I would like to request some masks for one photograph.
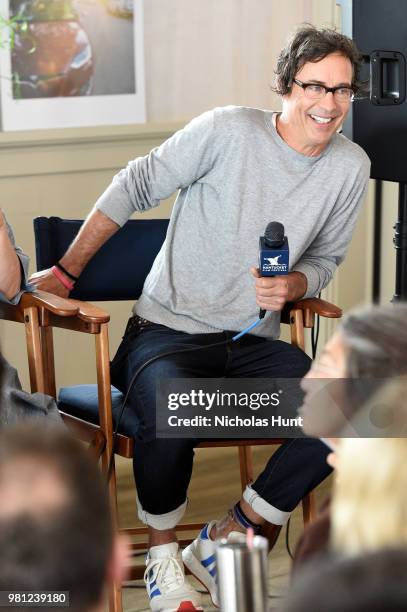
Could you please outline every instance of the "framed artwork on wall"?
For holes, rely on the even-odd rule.
[[[0,82],[2,129],[6,131],[139,123],[145,122],[145,93],[143,27],[143,0],[0,0],[0,16],[14,24],[7,34],[8,40],[0,50]]]

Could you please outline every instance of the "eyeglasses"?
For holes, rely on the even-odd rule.
[[[353,101],[355,95],[353,89],[348,87],[341,86],[330,88],[323,85],[318,84],[314,83],[306,83],[302,82],[295,78],[293,82],[303,89],[306,97],[310,99],[320,99],[324,98],[327,93],[331,92],[335,98],[339,102],[349,102]]]

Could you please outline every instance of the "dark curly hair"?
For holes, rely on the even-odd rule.
[[[362,57],[355,44],[350,38],[333,29],[325,28],[319,29],[310,24],[304,24],[292,35],[287,44],[280,53],[275,73],[276,77],[276,85],[271,89],[282,96],[290,93],[294,79],[301,68],[308,62],[318,62],[331,53],[338,53],[349,59],[353,69],[352,88],[356,94],[364,90],[364,85],[358,80],[362,61]]]

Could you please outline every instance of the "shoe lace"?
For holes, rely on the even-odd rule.
[[[178,559],[175,556],[171,555],[167,557],[150,560],[146,568],[144,575],[144,582],[147,584],[149,580],[149,575],[152,569],[153,573],[153,580],[154,578],[160,590],[168,592],[174,590],[183,585],[184,581],[184,571]]]

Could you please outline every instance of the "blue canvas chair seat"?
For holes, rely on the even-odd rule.
[[[68,413],[75,417],[100,426],[99,417],[99,409],[97,385],[88,385],[84,384],[61,388],[58,395],[58,407],[64,413]],[[138,418],[127,410],[125,410],[119,424],[119,433],[132,438],[136,436],[139,425]],[[113,423],[116,423],[119,415],[121,406],[124,398],[123,394],[113,386],[111,386]]]

